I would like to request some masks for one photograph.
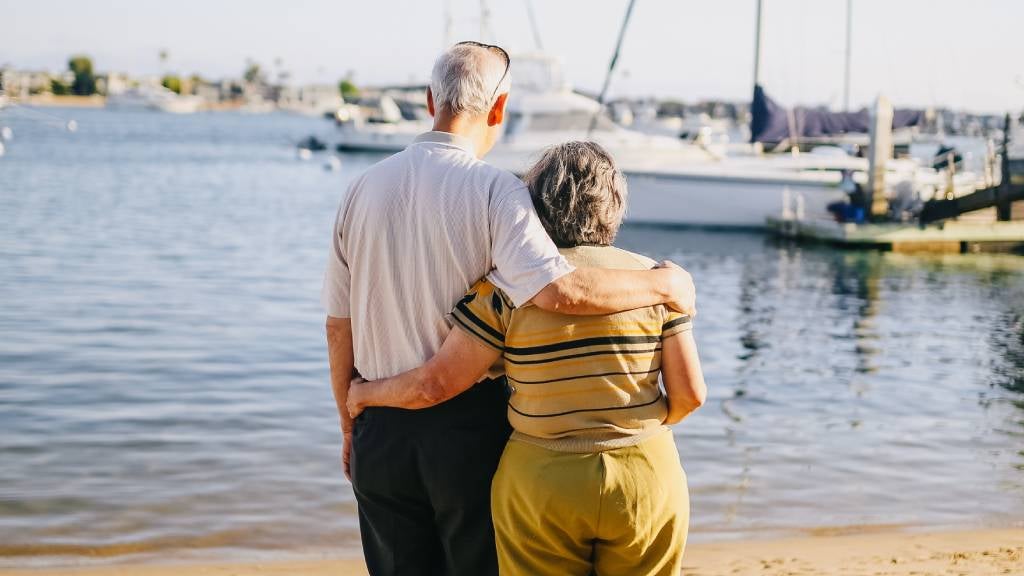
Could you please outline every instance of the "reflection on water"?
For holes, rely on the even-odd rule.
[[[1024,259],[1007,255],[919,256],[800,247],[752,236],[632,227],[623,234],[624,246],[680,260],[694,273],[700,292],[696,329],[712,398],[700,414],[677,428],[678,441],[691,482],[695,538],[732,537],[751,531],[803,529],[813,526],[1012,524],[1024,521],[1024,475],[1021,470],[1024,403],[1019,385],[1024,352],[1019,315],[1006,312],[1024,307]]]
[[[1008,460],[1018,472],[1024,473],[1024,308],[1021,304],[1024,300],[1024,288],[1019,283],[1011,285],[1021,299],[1006,302],[1006,310],[999,318],[991,333],[990,341],[994,354],[992,365],[990,384],[995,392],[989,396],[983,396],[978,400],[982,409],[1008,413],[1005,421],[996,427],[997,432],[1007,437],[1011,443],[1016,443],[1018,449],[1015,454],[1008,455]],[[1006,481],[1009,485],[1020,484],[1020,478],[1012,476]],[[1009,404],[1019,411],[1007,411],[999,404]],[[1014,394],[1008,395],[999,393],[999,387]]]
[[[288,143],[317,130],[329,139],[329,125],[315,119],[210,114],[187,117],[82,111],[74,136],[12,119],[18,137],[0,163],[0,302],[0,484],[0,564],[26,563],[44,555],[107,556],[195,549],[218,552],[352,550],[358,539],[351,489],[340,473],[337,424],[328,384],[318,291],[330,226],[346,181],[373,158],[346,156],[338,173],[296,159]],[[711,394],[707,406],[675,430],[692,487],[693,537],[700,539],[866,525],[946,526],[1021,523],[1024,509],[1024,258],[993,255],[906,256],[781,245],[758,235],[625,227],[620,246],[686,264],[700,286],[697,333]]]

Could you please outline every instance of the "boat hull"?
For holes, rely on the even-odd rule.
[[[844,199],[845,194],[835,184],[827,182],[802,182],[798,180],[757,181],[739,178],[670,174],[630,173],[626,171],[629,195],[625,222],[717,228],[764,229],[768,217],[778,218],[788,210],[796,210],[798,205],[807,216],[827,216],[827,204]]]

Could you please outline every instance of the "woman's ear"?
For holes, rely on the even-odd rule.
[[[500,94],[488,114],[488,126],[492,127],[500,124],[504,121],[506,103],[508,97],[508,93]]]

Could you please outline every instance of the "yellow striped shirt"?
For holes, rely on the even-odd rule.
[[[662,339],[691,329],[690,317],[659,306],[599,316],[572,316],[545,311],[530,304],[516,309],[506,294],[484,279],[473,286],[453,311],[454,323],[480,342],[503,352],[503,365],[511,390],[508,415],[517,438],[556,450],[582,452],[608,449],[635,444],[661,430],[668,406],[659,384]],[[614,269],[649,269],[655,265],[651,259],[610,246],[583,246],[560,250],[574,266]]]

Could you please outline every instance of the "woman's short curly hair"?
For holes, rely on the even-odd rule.
[[[529,188],[534,206],[547,232],[559,247],[572,247],[586,244],[609,245],[613,243],[626,208],[627,190],[625,179],[606,150],[594,142],[575,141],[556,145],[546,149],[541,158],[525,175],[524,179]]]

